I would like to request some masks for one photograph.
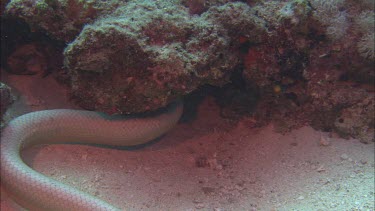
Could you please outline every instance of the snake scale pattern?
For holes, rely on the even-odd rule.
[[[61,109],[32,112],[13,119],[2,132],[1,137],[1,184],[15,201],[28,210],[51,210],[92,211],[103,210],[107,211],[120,209],[104,201],[70,186],[64,184],[46,176],[34,170],[24,163],[20,155],[22,150],[29,147],[40,144],[48,144],[71,143],[94,144],[116,146],[130,146],[145,143],[158,137],[170,130],[178,121],[182,113],[183,107],[181,102],[176,102],[171,104],[163,111],[156,115],[149,117],[137,117],[115,118],[98,112],[77,110]]]

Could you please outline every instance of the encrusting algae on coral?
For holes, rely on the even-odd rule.
[[[298,114],[305,113],[301,124],[321,113],[330,113],[332,117],[327,123],[319,118],[308,122],[323,130],[335,130],[336,117],[360,102],[355,98],[345,99],[339,98],[323,103],[327,96],[337,96],[331,93],[364,93],[373,100],[373,93],[364,91],[360,87],[344,88],[344,83],[372,84],[375,76],[373,68],[374,56],[374,5],[373,1],[335,0],[324,1],[320,0],[259,1],[235,2],[217,0],[201,1],[170,0],[166,1],[157,1],[135,0],[123,2],[119,1],[86,1],[70,0],[26,1],[15,0],[9,2],[6,8],[6,15],[24,20],[36,31],[42,29],[55,39],[67,42],[64,53],[66,70],[64,76],[69,76],[72,93],[78,104],[85,108],[112,113],[124,113],[139,112],[162,107],[182,95],[187,95],[205,85],[222,86],[233,82],[233,75],[239,74],[246,85],[246,91],[250,88],[260,97],[258,115],[263,118],[263,113],[294,113]],[[265,102],[275,104],[270,111],[262,107]],[[287,120],[289,117],[275,115],[276,119]]]

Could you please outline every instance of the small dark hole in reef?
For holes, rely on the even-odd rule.
[[[300,101],[299,103],[298,98],[297,94],[296,94],[293,92],[289,93],[285,93],[284,96],[288,99],[289,99],[294,102],[297,106],[300,106]]]
[[[209,166],[208,158],[204,156],[199,156],[201,157],[197,157],[195,161],[195,166],[201,168]]]
[[[239,46],[239,51],[244,54],[246,54],[248,52],[249,48],[253,46],[253,45],[250,41],[246,41]]]
[[[344,121],[344,119],[340,118],[338,121],[341,123],[345,122]]]
[[[293,100],[297,100],[298,97],[295,93],[291,92],[292,93],[286,93],[284,94],[287,99]]]
[[[339,80],[342,81],[348,81],[349,79],[349,75],[347,74],[342,74],[341,76],[340,74]]]
[[[199,104],[208,96],[214,97],[217,104],[221,109],[222,117],[235,119],[245,115],[249,115],[252,114],[256,106],[257,101],[260,97],[260,93],[258,92],[257,88],[247,84],[243,76],[242,72],[244,67],[240,65],[235,68],[230,77],[231,84],[230,82],[222,86],[203,85],[196,90],[189,94],[184,97],[184,112],[180,122],[187,122],[191,121],[196,118],[197,110]],[[229,110],[225,116],[222,114]],[[195,73],[190,73],[193,75]]]

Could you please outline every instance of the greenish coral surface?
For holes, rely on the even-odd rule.
[[[95,105],[94,109],[109,111],[131,112],[151,109],[165,105],[173,99],[192,91],[204,84],[219,85],[227,83],[231,72],[238,63],[239,59],[230,45],[230,37],[223,26],[216,24],[208,16],[191,16],[187,9],[174,2],[164,1],[149,2],[131,1],[125,7],[120,7],[109,16],[99,19],[95,23],[85,26],[79,36],[65,49],[65,63],[71,72],[73,92],[86,105]],[[248,23],[253,28],[258,27],[252,23]]]
[[[360,110],[354,106],[366,97],[375,98],[372,92],[362,86],[374,84],[374,0],[274,0],[240,1],[218,0],[120,0],[110,1],[92,0],[88,1],[72,0],[12,0],[7,6],[7,15],[24,19],[35,30],[42,29],[56,39],[65,41],[67,45],[64,53],[67,72],[71,79],[72,93],[79,104],[86,108],[113,113],[137,112],[159,108],[179,97],[188,94],[204,85],[221,86],[230,83],[234,72],[246,83],[246,90],[254,90],[261,97],[257,111],[260,118],[265,119],[272,115],[283,121],[280,125],[299,125],[309,123],[320,130],[348,130],[350,136],[366,139],[349,120],[345,120],[345,125],[337,123],[337,118],[347,119],[352,117],[353,122],[368,131],[373,127],[367,120],[371,112],[353,115]],[[362,103],[364,108],[368,109],[371,103]],[[294,120],[290,114],[296,114]]]
[[[108,1],[92,0],[88,1],[74,0],[11,0],[6,7],[6,13],[9,15],[18,17],[23,19],[35,30],[43,30],[45,31],[54,38],[68,42],[73,40],[80,32],[85,24],[93,22],[96,18],[109,12],[117,5],[117,1]]]
[[[0,128],[4,127],[3,126],[3,116],[5,113],[8,107],[14,102],[15,98],[12,94],[11,89],[10,87],[5,84],[1,82],[0,83]]]

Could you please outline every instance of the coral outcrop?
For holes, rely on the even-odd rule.
[[[82,29],[84,25],[92,22],[99,16],[108,13],[120,4],[116,1],[86,0],[87,1],[79,0],[14,0],[9,2],[6,8],[6,12],[12,16],[16,16],[24,20],[35,30],[42,30],[57,39],[69,42],[75,39]]]
[[[7,15],[24,19],[35,30],[42,30],[54,38],[68,43],[64,51],[66,74],[70,76],[72,93],[79,104],[85,108],[113,113],[137,112],[158,108],[179,97],[196,90],[203,85],[221,86],[230,83],[236,83],[236,77],[243,81],[243,90],[237,86],[230,93],[231,99],[244,99],[244,107],[250,103],[252,108],[255,103],[248,101],[258,99],[255,114],[260,121],[277,120],[288,129],[305,124],[312,124],[315,128],[327,131],[336,131],[343,135],[356,137],[368,142],[370,138],[364,134],[373,134],[373,112],[374,96],[373,85],[375,77],[374,64],[374,2],[367,0],[286,0],[282,1],[174,0],[161,1],[131,0],[127,1],[73,0],[12,0],[7,6]],[[245,97],[248,91],[255,92],[249,97]],[[234,97],[235,93],[239,93],[239,98]]]
[[[85,26],[80,34],[65,50],[65,62],[70,72],[72,79],[72,89],[74,94],[85,107],[108,112],[137,112],[164,106],[173,99],[197,89],[202,84],[220,85],[228,82],[230,74],[234,67],[240,61],[232,47],[227,31],[207,17],[192,17],[186,8],[168,1],[150,2],[139,2],[135,1],[117,9],[112,15],[98,20],[93,24]]]
[[[375,114],[374,110],[375,106],[374,98],[373,96],[369,96],[360,101],[356,104],[344,109],[340,112],[340,116],[336,119],[334,125],[337,132],[341,135],[345,137],[355,137],[361,140],[362,142],[367,143],[374,141],[375,134],[374,133],[374,118]]]
[[[0,126],[2,129],[3,125],[3,119],[2,119],[4,114],[9,106],[14,102],[14,97],[11,92],[11,88],[5,84],[1,82],[0,83],[0,120],[1,121]]]

